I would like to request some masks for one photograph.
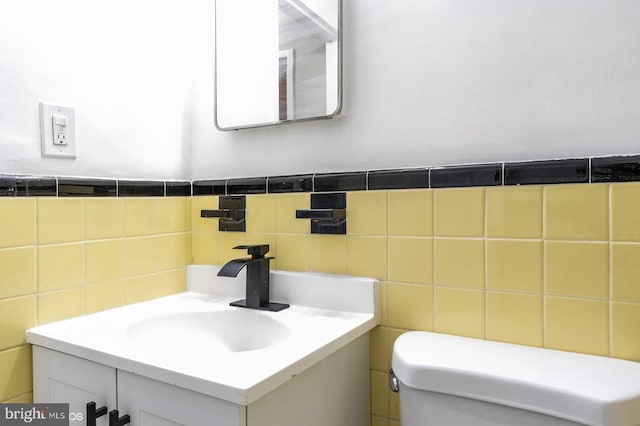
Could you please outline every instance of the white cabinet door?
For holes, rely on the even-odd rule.
[[[118,371],[118,408],[120,416],[127,415],[131,417],[131,426],[246,426],[246,407],[237,405],[232,403],[140,376],[122,371]]]
[[[98,408],[105,406],[110,410],[116,408],[116,371],[112,368],[80,358],[37,346],[33,346],[33,367],[34,403],[70,403],[70,426],[86,426],[86,404],[93,401]],[[108,426],[108,416],[105,415],[97,419],[96,426]]]

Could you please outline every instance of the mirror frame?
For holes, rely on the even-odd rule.
[[[334,118],[341,113],[343,105],[343,6],[343,0],[336,0],[338,9],[337,30],[337,96],[337,103],[335,111],[331,114],[294,119],[290,119],[271,122],[228,127],[221,127],[218,122],[218,24],[218,0],[215,0],[214,39],[214,47],[215,51],[214,58],[214,123],[216,128],[220,131],[235,131],[243,129],[278,126],[285,124],[304,122],[308,121],[323,120]]]

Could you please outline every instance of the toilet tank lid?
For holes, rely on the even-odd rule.
[[[516,345],[427,332],[409,332],[400,336],[394,343],[392,365],[395,374],[402,384],[412,388],[470,398],[528,410],[593,426],[619,426],[640,425],[640,363],[611,358]]]

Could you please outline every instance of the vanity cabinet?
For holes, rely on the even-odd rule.
[[[34,376],[34,402],[70,403],[70,413],[82,413],[70,422],[71,426],[86,426],[86,404],[94,401],[97,408],[107,406],[107,412],[117,409],[120,416],[129,415],[131,419],[130,425],[147,426],[168,426],[173,425],[196,426],[246,426],[246,412],[245,407],[185,389],[170,385],[80,358],[34,345],[33,350]],[[109,426],[108,414],[96,419],[96,426]]]
[[[369,403],[369,337],[365,334],[312,366],[269,393],[248,405],[240,405],[207,395],[40,346],[33,345],[34,383],[34,403],[54,402],[70,404],[70,413],[82,413],[76,419],[70,422],[70,426],[86,426],[86,404],[93,401],[98,409],[105,406],[108,412],[117,409],[120,416],[129,415],[131,426],[324,426],[364,426],[370,424]],[[96,419],[96,426],[109,426],[108,414]]]

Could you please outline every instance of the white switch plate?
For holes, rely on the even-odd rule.
[[[73,108],[56,105],[46,104],[40,101],[39,105],[42,152],[42,157],[55,157],[76,158],[76,149],[75,112]],[[54,139],[54,126],[60,131],[64,130],[64,138],[61,144],[60,137]],[[62,128],[58,125],[64,122],[66,118],[66,125]]]

